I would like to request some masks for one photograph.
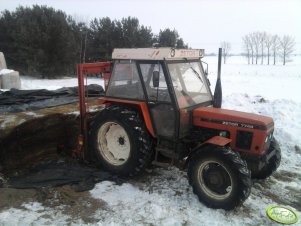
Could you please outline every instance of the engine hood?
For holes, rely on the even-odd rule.
[[[230,126],[246,128],[253,129],[268,130],[272,129],[274,125],[273,120],[271,117],[264,116],[255,114],[236,111],[217,108],[204,107],[200,107],[193,111],[193,119],[194,125],[200,126],[204,123],[214,123],[221,124],[225,126]]]

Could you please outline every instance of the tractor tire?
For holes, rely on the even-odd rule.
[[[152,154],[152,139],[146,128],[142,117],[139,112],[131,108],[112,105],[100,112],[92,122],[89,139],[89,148],[93,153],[99,166],[105,170],[121,176],[133,176],[137,174],[142,170],[150,163]]]
[[[268,163],[267,162],[261,170],[253,171],[252,172],[252,178],[255,179],[261,179],[259,180],[265,179],[269,177],[276,171],[280,164],[281,160],[281,150],[279,144],[275,138],[273,137],[271,141],[270,148],[275,149],[275,155],[270,159]]]
[[[243,203],[248,197],[250,193],[252,184],[250,171],[248,170],[246,162],[242,160],[238,153],[233,152],[230,147],[219,147],[211,145],[197,151],[192,155],[188,164],[188,174],[189,182],[193,189],[193,191],[198,197],[200,201],[210,208],[219,209],[231,210]]]

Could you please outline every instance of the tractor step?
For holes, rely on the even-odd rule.
[[[168,149],[164,148],[156,147],[155,157],[153,161],[152,162],[153,165],[165,168],[167,168],[173,165],[174,163],[174,159],[176,155],[175,152],[172,151]]]

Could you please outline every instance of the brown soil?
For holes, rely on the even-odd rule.
[[[107,205],[104,201],[97,199],[92,198],[89,192],[75,192],[69,185],[65,185],[65,186],[53,188],[33,189],[22,189],[4,188],[0,188],[0,212],[6,209],[11,208],[17,208],[21,209],[26,207],[22,207],[22,204],[30,202],[40,202],[43,206],[51,208],[52,210],[61,212],[66,215],[70,217],[70,222],[80,219],[85,223],[95,223],[101,220],[94,217],[96,211],[107,210]]]

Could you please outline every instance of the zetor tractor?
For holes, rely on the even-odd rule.
[[[218,78],[214,97],[211,92],[209,81],[201,60],[204,55],[204,50],[161,48],[146,48],[144,49],[115,49],[112,54],[113,62],[107,62],[78,65],[81,111],[81,125],[82,131],[80,144],[86,145],[86,151],[92,152],[95,159],[102,168],[115,174],[125,176],[132,176],[137,174],[151,163],[158,165],[166,165],[166,158],[171,164],[180,162],[188,168],[188,174],[189,182],[200,201],[210,208],[233,209],[249,197],[252,184],[251,178],[263,179],[268,177],[276,170],[280,163],[281,155],[279,146],[273,135],[274,127],[273,118],[231,110],[221,109],[221,92],[220,79]],[[100,102],[104,107],[93,119],[90,124],[86,123],[85,111],[83,76],[94,71],[93,67],[105,71],[106,92],[104,97],[100,98]],[[219,54],[219,78],[220,74],[221,54]]]

